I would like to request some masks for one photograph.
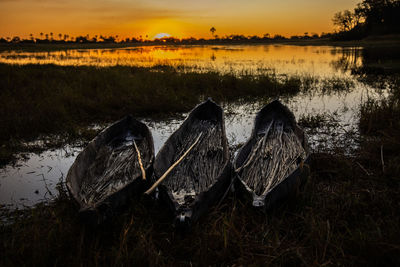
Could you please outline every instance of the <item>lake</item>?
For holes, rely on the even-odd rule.
[[[0,63],[13,64],[47,64],[102,67],[117,65],[151,67],[162,65],[169,65],[180,71],[215,71],[221,73],[232,73],[236,75],[255,75],[271,73],[283,78],[293,76],[309,81],[310,89],[289,98],[281,99],[294,113],[297,119],[309,116],[324,116],[335,122],[337,134],[333,138],[328,128],[308,132],[313,151],[327,149],[331,143],[346,143],[342,134],[350,131],[357,132],[358,115],[360,105],[369,98],[385,97],[387,91],[393,86],[389,80],[383,80],[378,84],[365,78],[365,73],[359,71],[368,63],[374,65],[377,61],[370,57],[365,48],[357,47],[303,46],[281,45],[207,45],[205,46],[150,46],[114,49],[80,49],[44,52],[6,51],[0,52]],[[16,207],[30,206],[42,201],[50,199],[57,194],[56,184],[64,180],[68,170],[82,147],[70,145],[57,149],[49,150],[39,154],[28,154],[17,161],[15,165],[8,165],[0,168],[0,204]],[[255,115],[265,102],[262,97],[254,100],[240,100],[221,104],[226,114],[226,130],[230,146],[235,147],[243,143],[250,135]],[[171,133],[177,129],[187,114],[183,113],[157,122],[150,117],[139,118],[150,127],[153,135],[156,153]],[[393,65],[393,59],[388,59],[389,65]],[[383,64],[386,59],[380,60],[378,64]],[[350,147],[357,144],[350,142]]]
[[[229,72],[257,74],[272,71],[281,74],[291,74],[319,76],[346,76],[348,69],[343,69],[341,63],[345,61],[353,66],[360,66],[362,62],[361,52],[362,48],[355,47],[351,48],[344,48],[320,46],[263,45],[208,45],[204,46],[150,46],[114,49],[90,49],[82,50],[78,49],[57,51],[42,52],[6,51],[0,53],[0,63],[15,64],[49,64],[83,66],[94,66],[99,67],[120,65],[127,66],[137,66],[150,67],[158,65],[171,65],[177,67],[184,67],[188,70],[214,70],[225,73]]]

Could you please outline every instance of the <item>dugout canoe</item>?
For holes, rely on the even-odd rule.
[[[70,168],[66,178],[66,184],[69,191],[80,207],[79,214],[83,219],[92,222],[98,223],[109,217],[119,211],[127,202],[131,196],[140,195],[146,190],[151,183],[149,178],[152,174],[152,165],[154,161],[154,145],[152,135],[150,131],[146,125],[130,116],[126,116],[105,129],[92,140],[83,151],[79,154]],[[138,150],[140,155],[140,160],[143,168],[141,169],[138,154]]]
[[[234,172],[233,176],[235,180],[234,186],[239,192],[239,194],[246,195],[252,202],[252,206],[264,208],[266,211],[298,190],[299,186],[307,177],[309,170],[308,163],[310,153],[305,133],[300,129],[295,120],[293,113],[285,106],[277,100],[275,100],[261,109],[256,116],[251,136],[241,149],[238,152],[234,160],[233,166]]]
[[[228,145],[225,130],[223,109],[211,100],[207,100],[193,109],[185,120],[177,130],[171,135],[157,154],[154,165],[154,181],[158,180],[177,160],[183,159],[165,178],[158,187],[158,191],[159,199],[168,206],[170,210],[174,215],[174,223],[177,228],[186,228],[199,219],[200,216],[205,213],[210,206],[221,200],[226,194],[231,182],[231,165]]]

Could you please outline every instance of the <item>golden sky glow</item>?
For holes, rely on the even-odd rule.
[[[198,1],[176,0],[51,0],[0,0],[0,36],[7,37],[19,36],[27,38],[31,33],[38,38],[40,32],[47,33],[54,32],[54,38],[58,38],[58,34],[81,35],[118,35],[122,37],[130,37],[147,36],[151,40],[157,33],[167,33],[179,38],[190,37],[198,37],[211,38],[209,30],[213,25],[218,35],[242,34],[246,35],[281,34],[286,36],[301,35],[305,32],[314,33],[329,32],[333,30],[331,19],[334,13],[346,9],[352,9],[360,0],[236,0],[206,0]]]

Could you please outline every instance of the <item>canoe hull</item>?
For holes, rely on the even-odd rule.
[[[240,178],[233,172],[234,178],[234,189],[236,194],[246,199],[246,201],[252,203],[253,207],[267,211],[272,209],[291,197],[296,196],[301,186],[305,184],[310,174],[310,157],[307,157],[302,166],[298,168],[270,191],[265,197],[257,197],[252,190],[250,190]]]
[[[254,127],[250,138],[238,152],[233,164],[234,172],[233,170],[234,188],[238,195],[242,196],[252,203],[252,206],[266,211],[271,209],[276,206],[284,200],[295,195],[301,185],[305,183],[309,175],[310,154],[306,136],[302,129],[298,127],[295,121],[293,113],[280,103],[280,102],[276,100],[263,107],[257,115],[254,123]],[[246,159],[249,155],[255,145],[256,136],[265,125],[270,121],[275,119],[282,120],[287,127],[291,128],[299,140],[306,153],[306,156],[292,172],[265,194],[261,195],[257,195],[246,183],[241,177],[239,171],[240,167],[244,164]]]
[[[150,177],[153,173],[154,151],[154,146],[152,136],[150,131],[146,125],[136,120],[129,115],[108,127],[98,134],[77,157],[75,161],[70,168],[66,180],[67,187],[70,194],[79,207],[79,216],[84,222],[96,224],[100,223],[118,213],[125,208],[132,197],[141,195],[152,184],[150,179],[143,180],[141,174],[128,180],[121,189],[108,195],[100,201],[93,203],[87,203],[83,201],[81,195],[79,194],[81,185],[84,181],[88,167],[95,161],[97,155],[102,147],[108,145],[117,136],[122,134],[128,129],[136,131],[135,134],[141,135],[148,144],[149,148],[148,155],[150,159],[144,167],[145,169],[146,177]],[[133,146],[129,149],[134,149]]]
[[[187,229],[194,223],[200,219],[212,206],[223,200],[223,198],[226,194],[231,184],[231,174],[232,166],[230,162],[226,164],[223,170],[214,184],[208,191],[203,192],[198,195],[194,204],[189,208],[183,208],[174,201],[171,193],[165,186],[161,185],[159,187],[159,198],[161,202],[167,205],[174,217],[174,225],[178,228]]]
[[[158,154],[155,160],[154,167],[155,181],[173,164],[172,160],[175,150],[183,136],[187,134],[192,134],[196,135],[199,133],[193,133],[192,128],[195,123],[196,119],[212,121],[219,124],[222,141],[223,155],[223,163],[219,168],[218,175],[213,179],[213,183],[204,191],[196,193],[194,201],[189,204],[184,204],[180,203],[175,199],[171,190],[163,183],[158,187],[159,191],[159,198],[169,209],[174,217],[174,223],[177,228],[186,228],[196,221],[213,205],[222,199],[229,188],[231,181],[231,163],[229,157],[229,150],[226,137],[223,112],[222,108],[210,100],[208,100],[195,107],[179,128],[170,137],[165,143]]]

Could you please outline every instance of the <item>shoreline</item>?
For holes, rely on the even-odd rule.
[[[0,44],[0,51],[26,51],[30,52],[39,51],[53,51],[62,50],[85,49],[108,49],[131,48],[135,48],[149,46],[170,46],[174,47],[185,46],[201,46],[214,45],[219,46],[260,45],[283,45],[306,46],[321,46],[344,47],[400,47],[400,35],[386,35],[382,36],[371,36],[360,40],[346,41],[336,41],[328,39],[291,40],[266,40],[254,41],[250,40],[246,41],[217,41],[211,40],[199,41],[191,43],[163,43],[159,42],[137,43],[50,43],[46,44],[40,43],[36,43],[32,44],[28,43],[4,43]]]

